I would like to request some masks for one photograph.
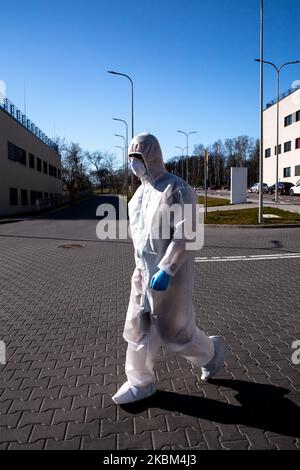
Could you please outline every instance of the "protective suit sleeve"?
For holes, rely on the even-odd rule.
[[[187,259],[193,255],[193,251],[186,249],[187,243],[192,242],[196,239],[196,230],[198,221],[197,206],[197,195],[191,187],[187,186],[182,186],[175,191],[168,200],[169,205],[177,204],[180,210],[179,212],[179,216],[174,222],[172,238],[163,257],[157,267],[173,277]]]

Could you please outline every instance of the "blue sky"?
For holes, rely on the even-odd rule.
[[[121,156],[115,146],[122,143],[114,134],[124,133],[122,124],[112,121],[113,116],[130,121],[130,84],[125,78],[109,75],[106,70],[112,69],[129,74],[135,82],[135,132],[150,131],[159,138],[166,160],[177,153],[176,145],[185,146],[185,138],[176,130],[199,131],[189,139],[191,147],[196,143],[211,144],[218,138],[223,139],[243,134],[257,137],[259,133],[259,65],[253,61],[259,54],[259,0],[217,0],[209,2],[205,0],[89,0],[83,1],[55,0],[44,2],[33,0],[29,2],[12,0],[1,5],[0,49],[1,59],[0,80],[5,80],[8,97],[22,109],[24,101],[24,80],[26,84],[27,115],[45,132],[51,137],[55,134],[79,143],[86,150],[104,149]],[[299,0],[265,0],[265,59],[278,62],[300,59]],[[265,70],[265,98],[268,102],[275,97],[276,85],[274,72],[270,67]],[[300,64],[285,69],[282,75],[282,91],[290,87],[294,80],[300,79]]]

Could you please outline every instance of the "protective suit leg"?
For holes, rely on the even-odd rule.
[[[208,337],[205,333],[195,326],[194,332],[192,338],[187,342],[183,344],[176,344],[168,343],[168,349],[173,352],[185,357],[185,358],[195,366],[198,367],[204,366],[212,360],[214,356],[214,344],[211,338]]]
[[[128,381],[131,385],[138,386],[145,386],[155,381],[155,376],[153,370],[156,355],[160,347],[163,343],[150,319],[150,315],[144,317],[141,313],[141,306],[143,302],[144,289],[143,288],[144,282],[142,269],[136,267],[132,276],[130,299],[126,317],[124,332],[124,338],[128,344],[126,356],[125,369]]]
[[[138,343],[128,342],[128,346],[126,356],[125,370],[126,372],[128,382],[132,385],[139,386],[145,386],[155,381],[155,375],[153,370],[157,354],[160,347],[163,343],[153,326],[150,333],[144,336],[144,338]]]

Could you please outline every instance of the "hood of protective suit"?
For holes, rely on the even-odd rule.
[[[134,153],[142,153],[144,163],[146,167],[147,173],[150,177],[154,180],[167,171],[164,164],[163,159],[161,148],[159,143],[155,136],[145,132],[138,135],[133,138],[130,144],[128,151],[128,156]]]

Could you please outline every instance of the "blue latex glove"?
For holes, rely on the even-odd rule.
[[[171,276],[161,270],[158,271],[158,272],[153,275],[151,280],[150,283],[150,288],[154,289],[155,290],[162,291],[166,290],[169,284]]]

